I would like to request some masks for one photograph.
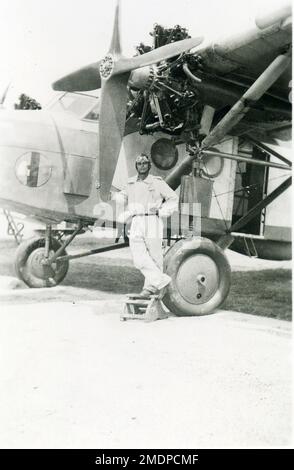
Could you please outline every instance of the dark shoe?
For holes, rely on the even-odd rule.
[[[153,295],[155,294],[147,289],[144,289],[136,296],[143,299],[150,299],[152,295]]]

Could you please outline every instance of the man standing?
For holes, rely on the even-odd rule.
[[[162,217],[168,217],[178,208],[178,195],[158,176],[153,176],[149,174],[151,166],[150,158],[145,154],[140,154],[136,159],[135,163],[137,171],[137,175],[128,179],[126,187],[116,196],[116,200],[123,202],[128,206],[127,211],[123,212],[118,221],[125,222],[132,217],[129,237],[131,250],[135,267],[141,271],[145,278],[144,287],[139,296],[150,299],[150,295],[155,294],[168,285],[171,279],[168,275],[163,273],[163,254],[162,250],[163,230],[163,226]]]

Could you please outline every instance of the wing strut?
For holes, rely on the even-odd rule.
[[[263,143],[262,143],[247,135],[245,135],[244,138],[250,142],[255,146],[261,150],[276,157],[278,159],[282,161],[288,165],[288,166],[292,167],[292,162],[288,159],[286,158],[276,151],[270,148],[266,145]]]
[[[239,122],[250,109],[275,82],[282,74],[291,63],[291,55],[289,51],[276,57],[273,61],[257,79],[253,84],[235,104],[202,142],[201,148],[205,149],[216,144],[227,135],[232,128]]]
[[[218,246],[219,246],[223,249],[229,248],[234,240],[234,232],[240,231],[244,226],[265,208],[270,204],[276,199],[291,186],[292,180],[291,176],[282,183],[273,191],[260,201],[253,207],[242,217],[234,224],[230,228],[225,235],[221,236],[217,242]]]
[[[242,217],[234,224],[230,227],[229,232],[235,232],[241,229],[253,218],[263,209],[276,199],[285,191],[290,187],[292,182],[292,178],[290,176],[273,191],[260,201],[253,207]]]

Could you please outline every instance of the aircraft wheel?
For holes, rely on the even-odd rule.
[[[65,277],[67,273],[69,265],[68,260],[54,262],[52,265],[45,265],[42,263],[45,258],[45,238],[32,238],[19,245],[16,253],[15,268],[17,276],[22,280],[30,287],[38,288],[45,287],[53,287],[60,283]],[[61,245],[60,242],[53,238],[51,238],[50,243],[49,258],[58,250]],[[65,249],[62,255],[66,255]]]
[[[166,293],[163,299],[164,303],[169,310],[179,316],[194,316],[212,313],[225,299],[229,293],[230,285],[230,275],[231,271],[229,263],[223,252],[215,243],[208,239],[199,237],[179,241],[172,246],[165,256],[165,271],[173,279],[167,287]]]

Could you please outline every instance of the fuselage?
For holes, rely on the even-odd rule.
[[[0,184],[0,206],[49,223],[81,221],[85,224],[93,224],[97,218],[96,209],[100,202],[97,175],[98,127],[99,123],[98,98],[96,94],[86,94],[60,93],[46,109],[38,111],[0,110],[0,157],[1,161]],[[209,216],[204,218],[202,222],[203,229],[207,234],[220,233],[230,226],[234,217],[241,216],[238,200],[240,193],[234,194],[241,174],[237,177],[240,166],[234,161],[215,157],[206,161],[207,168],[211,170],[210,176],[213,182],[213,191]],[[141,135],[137,132],[129,132],[124,138],[112,186],[113,192],[122,189],[128,177],[135,174],[134,162],[137,155],[142,152],[152,153],[155,143],[172,141],[172,137],[160,132],[152,135]],[[253,233],[259,237],[266,235],[267,240],[290,242],[289,203],[289,190],[266,209],[267,223],[261,220]],[[272,169],[259,177],[268,179],[263,186],[264,193],[271,191],[283,180],[283,174]],[[238,138],[232,137],[218,147],[226,153],[238,153]],[[187,156],[185,144],[177,144],[177,155],[173,167],[178,164]],[[151,173],[165,178],[172,168],[164,169],[159,167],[154,158]],[[251,169],[251,178],[254,186],[257,173]]]

